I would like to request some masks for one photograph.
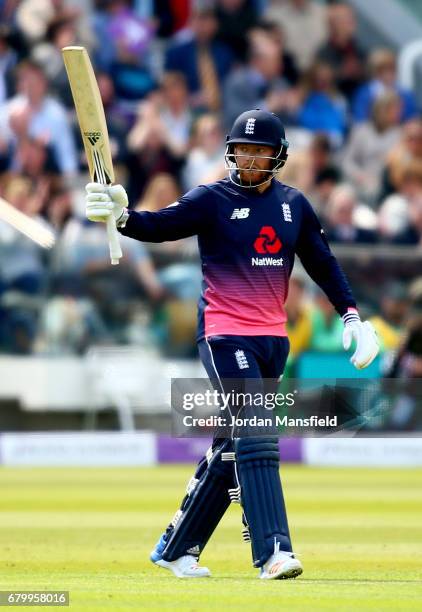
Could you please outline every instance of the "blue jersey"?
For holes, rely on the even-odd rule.
[[[285,336],[287,319],[284,304],[287,296],[289,279],[296,253],[310,277],[322,288],[340,315],[344,315],[349,307],[356,308],[356,304],[346,278],[330,249],[318,219],[309,202],[302,193],[273,179],[269,188],[261,194],[254,190],[241,188],[226,178],[212,184],[198,186],[186,194],[177,202],[157,212],[139,212],[131,211],[125,227],[120,230],[122,234],[142,241],[161,242],[197,235],[203,275],[203,286],[198,306],[198,339],[216,335],[262,335]]]

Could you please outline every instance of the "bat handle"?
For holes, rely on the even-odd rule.
[[[114,265],[119,265],[119,260],[122,256],[122,251],[120,246],[119,237],[114,216],[110,215],[107,220],[107,233],[108,237],[110,254],[111,264]]]

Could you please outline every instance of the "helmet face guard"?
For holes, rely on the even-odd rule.
[[[244,139],[232,140],[228,138],[227,141],[224,159],[225,163],[225,169],[229,170],[229,176],[231,181],[238,186],[246,188],[255,188],[271,180],[285,164],[288,156],[287,151],[289,144],[284,138],[280,140],[280,144],[278,150],[273,156],[266,156],[247,154],[235,154],[234,150],[236,144],[253,144],[269,146],[275,148],[273,143],[252,141]],[[256,158],[263,159],[268,159],[272,161],[269,169],[257,169],[255,170],[269,175],[258,183],[248,182],[241,179],[240,172],[245,172],[252,168]],[[246,157],[251,159],[250,168],[240,168],[236,159],[240,157]]]
[[[246,188],[255,188],[271,180],[284,165],[287,159],[287,151],[289,144],[285,137],[284,127],[279,118],[273,113],[259,109],[254,109],[243,113],[237,117],[226,140],[225,166],[230,172],[230,180],[237,185]],[[254,166],[255,158],[271,160],[270,168],[265,170],[255,169],[269,176],[257,183],[241,179],[241,174]],[[235,154],[235,147],[238,144],[260,145],[272,147],[274,152],[272,156],[255,156],[248,154]],[[247,157],[251,159],[250,168],[239,168],[238,157]]]

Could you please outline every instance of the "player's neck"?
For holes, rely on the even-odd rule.
[[[259,185],[255,188],[257,192],[261,194],[271,187],[272,181],[272,179],[271,179],[260,185]]]

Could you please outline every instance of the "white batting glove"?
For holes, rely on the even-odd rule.
[[[362,322],[359,317],[356,311],[351,313],[349,312],[342,317],[345,324],[343,334],[343,346],[346,351],[350,349],[353,339],[356,343],[356,350],[349,361],[358,369],[363,369],[370,365],[378,354],[379,350],[379,342],[373,325],[368,321]]]
[[[114,216],[116,223],[122,217],[128,204],[128,199],[126,191],[122,185],[107,186],[99,183],[88,183],[86,186],[86,217],[93,222],[106,222],[110,215]]]

